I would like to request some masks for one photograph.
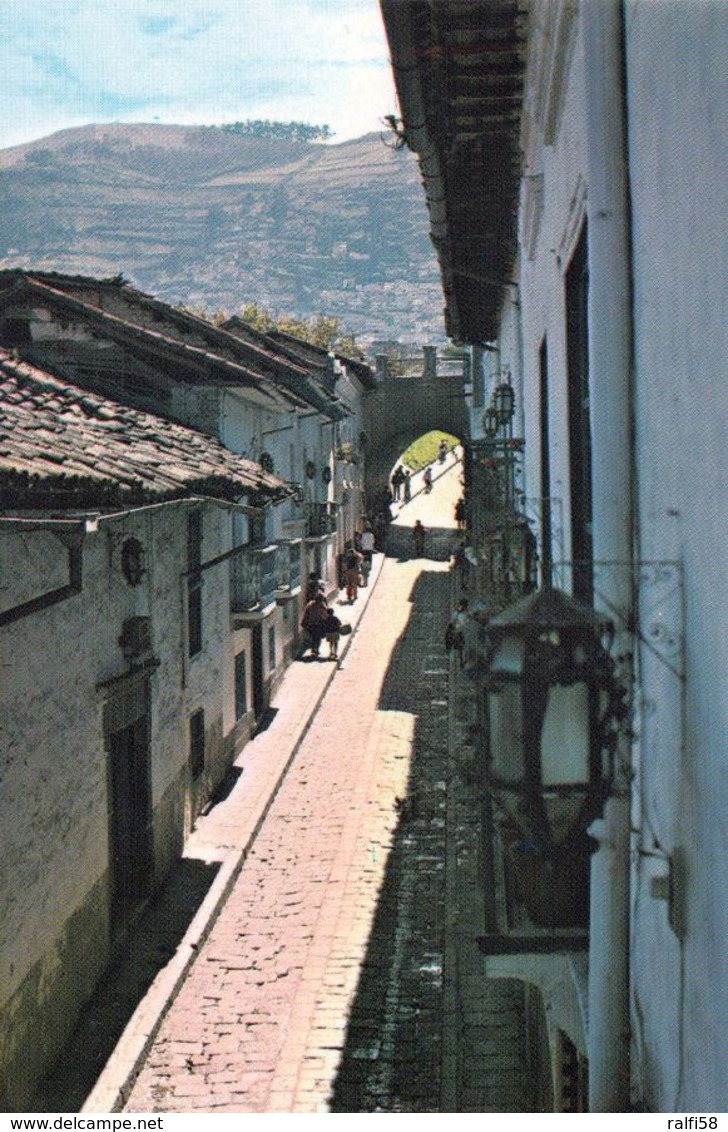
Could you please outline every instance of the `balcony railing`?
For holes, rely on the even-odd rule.
[[[329,502],[323,503],[308,503],[306,519],[306,538],[321,538],[336,533],[337,525],[336,504]]]
[[[262,548],[246,546],[231,560],[231,603],[232,611],[238,613],[260,611],[275,603],[278,577],[277,561],[279,548],[276,543]]]
[[[278,592],[290,593],[297,592],[301,586],[301,539],[281,541],[278,545],[278,550],[276,570],[276,588]]]
[[[498,440],[478,440],[473,445],[473,464],[472,469],[473,495],[478,498],[480,511],[489,515],[489,521],[496,523],[514,512],[518,495],[522,493],[523,479],[523,443],[519,438]]]

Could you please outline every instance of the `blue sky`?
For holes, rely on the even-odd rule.
[[[0,0],[0,149],[39,138],[66,127],[110,121],[215,124],[249,118],[299,120],[332,127],[335,142],[381,129],[381,118],[395,109],[393,87],[377,0],[53,0]]]

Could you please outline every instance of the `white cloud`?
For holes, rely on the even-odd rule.
[[[0,147],[47,134],[65,125],[112,120],[204,123],[258,117],[306,120],[331,126],[339,140],[379,128],[380,117],[393,110],[392,77],[386,61],[386,47],[377,0],[184,0],[126,0],[114,5],[88,0],[4,0],[0,8],[0,99],[6,111],[0,124]]]

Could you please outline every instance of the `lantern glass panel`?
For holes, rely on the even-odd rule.
[[[484,428],[487,436],[493,437],[497,434],[499,426],[499,416],[497,410],[491,405],[486,411],[483,418]]]
[[[525,642],[523,638],[513,637],[505,637],[497,646],[489,665],[490,671],[493,675],[506,675],[512,677],[520,677],[523,671],[525,652]]]
[[[501,423],[505,423],[512,417],[514,409],[514,392],[511,386],[507,384],[501,384],[496,389],[494,393],[493,402]]]
[[[544,792],[544,804],[549,830],[549,839],[554,846],[560,846],[574,830],[578,824],[584,804],[586,796],[584,792],[575,793],[571,792],[567,793]]]
[[[541,763],[542,783],[545,788],[556,785],[577,784],[588,785],[590,777],[590,705],[589,688],[583,681],[568,686],[556,685],[549,687],[548,699],[541,732]]]
[[[490,749],[490,767],[493,777],[503,783],[519,785],[524,776],[524,758],[522,724],[521,689],[519,683],[504,684],[497,689],[491,690],[488,695],[488,706]]]

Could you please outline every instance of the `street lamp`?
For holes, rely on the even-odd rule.
[[[498,412],[494,405],[490,405],[483,414],[482,424],[486,435],[489,439],[494,439],[497,435],[500,424],[500,420]]]
[[[504,426],[512,420],[515,409],[515,396],[513,388],[509,382],[502,382],[495,389],[493,393],[492,400],[493,406],[497,415],[499,425]]]
[[[529,853],[544,861],[563,862],[574,852],[583,854],[588,845],[586,828],[600,812],[611,787],[618,725],[625,715],[625,692],[614,676],[614,664],[604,643],[614,635],[610,619],[550,586],[525,597],[491,619],[486,626],[486,683],[488,727],[487,782],[490,793]]]

